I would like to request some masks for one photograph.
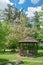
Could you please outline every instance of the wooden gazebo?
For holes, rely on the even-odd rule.
[[[20,56],[36,56],[38,53],[38,41],[30,37],[28,37],[19,41],[19,52]]]

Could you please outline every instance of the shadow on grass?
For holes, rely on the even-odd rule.
[[[15,65],[15,63],[13,62],[7,62],[5,63],[0,64],[2,65]]]
[[[1,58],[0,61],[1,62],[7,62],[9,60]]]
[[[9,62],[8,60],[4,59],[0,59],[0,65],[11,65],[9,64],[15,65],[15,63],[13,62]]]

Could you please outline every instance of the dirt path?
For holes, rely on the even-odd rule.
[[[34,62],[43,63],[43,61],[37,60],[22,60],[20,61],[27,62]],[[10,60],[10,62],[14,62],[18,60],[16,60]]]

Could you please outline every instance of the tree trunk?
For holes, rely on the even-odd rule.
[[[5,48],[4,51],[5,53]]]

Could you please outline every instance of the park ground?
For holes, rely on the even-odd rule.
[[[1,50],[0,55],[0,65],[6,65],[6,62],[5,61],[12,63],[12,65],[14,65],[14,61],[17,60],[21,60],[25,62],[19,65],[43,65],[43,50],[39,50],[38,53],[39,51],[39,55],[36,57],[23,57],[19,56],[19,53],[17,52],[8,52],[10,51],[2,52]],[[5,62],[5,63],[4,64],[4,62]]]

